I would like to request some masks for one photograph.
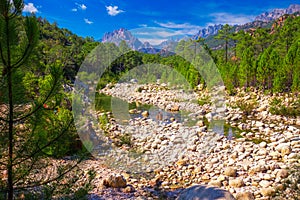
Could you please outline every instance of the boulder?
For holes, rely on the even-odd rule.
[[[281,179],[286,178],[287,178],[289,173],[288,174],[288,170],[284,169],[281,169],[277,172],[276,177]]]
[[[235,200],[235,199],[231,193],[227,191],[217,187],[213,187],[204,185],[194,185],[196,186],[192,186],[183,190],[176,199],[177,200],[222,200]]]
[[[275,189],[274,189],[270,187],[266,188],[262,188],[260,191],[261,194],[265,197],[269,197],[274,196],[276,192]]]
[[[229,186],[236,188],[239,188],[244,186],[244,182],[243,179],[237,178],[239,179],[235,179],[229,180]]]
[[[261,180],[259,183],[260,186],[266,188],[272,185],[272,182],[265,180]]]
[[[255,198],[253,194],[251,192],[247,191],[248,192],[240,192],[236,195],[236,199],[239,200],[255,200]]]
[[[126,187],[127,184],[125,178],[121,175],[117,175],[113,174],[111,175],[107,178],[103,180],[103,185],[107,187],[118,188],[122,188]]]
[[[236,177],[237,175],[237,170],[235,168],[231,167],[227,167],[226,169],[225,167],[224,174],[225,175],[231,177]]]

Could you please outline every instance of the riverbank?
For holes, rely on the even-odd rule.
[[[276,191],[284,190],[286,180],[292,176],[289,170],[290,166],[299,165],[300,142],[299,133],[300,118],[271,115],[269,102],[272,97],[255,91],[247,93],[241,91],[235,96],[226,96],[225,122],[232,127],[237,127],[239,131],[239,137],[229,138],[225,135],[210,132],[209,128],[204,119],[212,120],[211,108],[209,101],[209,95],[206,91],[184,94],[179,90],[172,90],[163,85],[118,84],[114,87],[105,88],[99,92],[123,99],[129,102],[136,102],[155,105],[161,109],[168,110],[176,108],[190,112],[189,116],[197,120],[196,125],[188,127],[181,123],[175,121],[165,124],[149,117],[130,119],[127,125],[122,125],[115,123],[111,123],[106,126],[115,139],[120,138],[130,128],[131,137],[130,144],[124,144],[124,148],[132,148],[139,149],[142,153],[143,160],[147,161],[146,155],[150,155],[149,160],[162,166],[154,170],[155,176],[150,180],[133,178],[128,174],[128,183],[135,187],[144,186],[151,186],[151,182],[160,180],[162,189],[172,189],[186,187],[193,184],[208,184],[224,188],[236,196],[246,192],[250,193],[257,199],[273,199]],[[238,103],[255,102],[251,110],[242,110]],[[204,103],[198,104],[196,99],[207,99]]]

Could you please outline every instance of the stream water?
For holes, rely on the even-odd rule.
[[[174,121],[181,123],[188,127],[195,126],[199,120],[189,112],[185,111],[171,112],[158,108],[157,106],[145,104],[141,104],[137,102],[133,102],[129,103],[119,98],[114,97],[101,93],[96,93],[95,100],[96,103],[94,108],[98,111],[107,112],[112,112],[114,117],[118,121],[124,123],[128,122],[131,119],[139,118],[143,118],[143,112],[147,111],[149,115],[148,117],[155,121],[159,121],[159,123],[163,123],[168,124]],[[235,127],[233,127],[225,123],[216,123],[210,124],[205,117],[203,123],[213,131],[217,133],[226,135],[230,139],[233,137],[240,137],[241,130]]]

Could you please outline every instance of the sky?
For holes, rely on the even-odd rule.
[[[133,32],[140,40],[158,44],[166,38],[188,35],[194,35],[202,28],[215,24],[243,24],[251,21],[258,15],[264,12],[272,10],[276,8],[286,8],[291,4],[300,4],[299,0],[218,0],[197,0],[182,0],[178,1],[164,0],[72,0],[25,0],[25,6],[23,12],[25,14],[35,13],[35,15],[45,18],[52,23],[56,22],[59,27],[66,28],[78,35],[84,37],[92,37],[96,40],[101,39],[106,32],[111,32],[121,28],[125,28]]]

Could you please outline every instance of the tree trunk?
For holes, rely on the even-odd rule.
[[[12,74],[10,49],[10,45],[9,41],[10,41],[9,35],[10,37],[9,30],[9,17],[5,18],[5,23],[6,27],[5,28],[7,39],[6,43],[7,47],[7,66],[6,64],[7,72],[7,77],[9,104],[9,112],[8,133],[8,160],[7,167],[8,177],[7,182],[8,196],[8,200],[13,200],[13,164],[12,166],[13,158],[13,129],[14,111],[13,99],[12,78]]]
[[[228,60],[228,42],[226,39],[225,46],[225,61],[227,64]]]

